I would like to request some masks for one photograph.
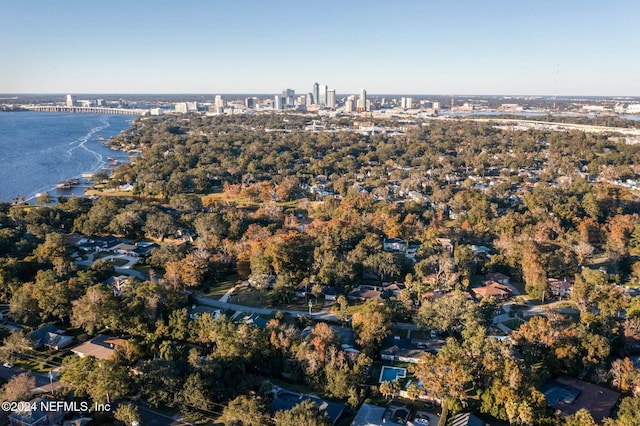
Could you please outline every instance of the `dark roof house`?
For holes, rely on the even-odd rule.
[[[34,349],[39,349],[43,347],[47,347],[56,350],[63,348],[71,344],[73,337],[66,335],[64,331],[59,329],[51,323],[29,333],[28,337],[32,340]]]
[[[292,408],[296,405],[305,400],[310,400],[316,403],[320,409],[322,411],[326,412],[334,425],[336,424],[338,419],[342,414],[345,408],[343,404],[324,400],[315,395],[303,394],[292,391],[282,388],[276,387],[274,390],[274,399],[270,406],[273,412],[293,409]]]
[[[588,410],[596,422],[601,422],[604,418],[609,416],[613,408],[620,397],[620,393],[584,381],[566,376],[561,376],[553,381],[547,383],[543,389],[543,392],[548,403],[559,412],[560,415],[566,416],[574,414],[580,409],[584,409]]]
[[[37,398],[21,406],[22,410],[13,411],[9,416],[9,422],[11,426],[43,426],[59,424],[60,421],[66,414],[62,407],[54,406],[60,410],[48,410],[47,399]]]

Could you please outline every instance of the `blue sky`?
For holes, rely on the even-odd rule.
[[[594,1],[430,0],[407,1],[207,0],[198,1],[88,0],[0,0],[0,93],[276,93],[287,87],[307,93],[316,80],[342,94],[359,92],[360,87],[377,94],[516,94],[549,95],[560,95],[601,95],[640,96],[640,38],[638,34],[639,0]]]

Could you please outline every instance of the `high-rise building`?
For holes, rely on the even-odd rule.
[[[285,99],[283,96],[279,95],[275,95],[274,101],[274,109],[277,110],[282,110],[284,109],[284,105]]]
[[[366,91],[365,89],[361,89],[358,101],[357,102],[357,111],[360,112],[367,111],[367,98]]]
[[[71,107],[75,106],[75,102],[72,96],[73,95],[67,94],[66,99],[66,105],[67,107]]]
[[[224,107],[224,100],[223,100],[221,95],[216,95],[215,98],[215,107],[221,108],[219,107]]]
[[[310,105],[314,104],[313,95],[312,93],[307,93],[306,98],[305,106],[306,105]]]
[[[327,97],[326,106],[329,108],[335,108],[336,102],[335,97],[336,99],[335,90],[336,89],[330,89],[332,90],[327,90]]]
[[[186,114],[188,111],[187,103],[185,102],[178,102],[180,103],[176,103],[174,108],[175,112],[180,113]]]
[[[328,86],[326,85],[320,85],[319,90],[318,104],[322,106],[326,106],[327,104],[327,96]]]
[[[250,109],[253,109],[254,107],[254,98],[252,97],[247,97],[249,98],[245,98],[245,106]]]
[[[286,106],[290,107],[294,106],[295,102],[295,90],[286,88],[288,89],[283,89],[282,95],[284,99],[284,102]]]
[[[344,111],[347,112],[352,112],[356,110],[357,103],[356,102],[356,98],[353,94],[346,99],[344,106]]]
[[[319,104],[319,85],[317,82],[313,84],[313,89],[312,93],[313,99],[312,103],[315,104]]]
[[[413,101],[411,97],[402,97],[401,100],[401,108],[406,109],[411,109],[413,104]]]

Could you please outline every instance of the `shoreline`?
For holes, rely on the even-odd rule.
[[[121,165],[130,163],[130,153],[109,144],[116,137],[132,128],[132,117],[116,116],[101,114],[71,114],[61,113],[55,114],[55,119],[69,117],[69,122],[60,122],[59,126],[50,119],[40,123],[38,119],[25,117],[50,117],[54,114],[42,114],[33,112],[27,116],[20,114],[20,123],[13,123],[13,128],[6,129],[8,136],[7,145],[12,147],[5,159],[11,167],[4,170],[7,194],[2,195],[0,202],[15,204],[33,204],[37,197],[47,193],[52,201],[49,205],[58,203],[60,199],[72,197],[85,197],[86,190],[94,186],[93,182],[82,174],[89,172],[94,174],[105,169],[110,169],[109,173]],[[18,146],[19,141],[32,139],[34,144],[22,152]],[[63,182],[71,182],[75,180],[79,181],[66,188],[58,187]],[[117,163],[110,166],[107,158],[113,157]],[[54,139],[54,144],[47,145],[47,139]],[[88,120],[76,119],[75,116],[89,118]],[[7,122],[11,124],[11,118],[7,118]],[[10,113],[15,111],[1,111]]]

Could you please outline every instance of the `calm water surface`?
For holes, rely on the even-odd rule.
[[[128,159],[128,155],[121,151],[115,151],[103,145],[104,140],[108,140],[130,127],[134,116],[119,116],[84,114],[27,112],[0,112],[0,201],[10,201],[15,197],[24,197],[31,200],[38,193],[48,192],[53,197],[59,196],[82,195],[86,184],[67,190],[56,190],[56,182],[72,178],[80,178],[83,172],[96,172],[109,165],[108,157],[125,163]]]

